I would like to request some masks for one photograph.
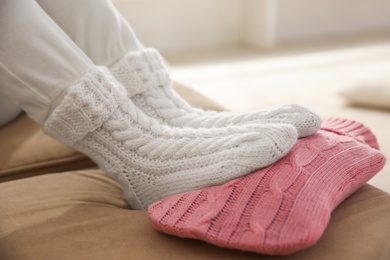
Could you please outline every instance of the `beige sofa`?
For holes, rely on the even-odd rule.
[[[95,168],[94,163],[84,156],[60,144],[43,133],[35,124],[24,115],[0,130],[0,259],[12,260],[35,259],[220,259],[348,259],[390,259],[390,194],[367,184],[342,203],[334,212],[329,225],[320,241],[311,247],[294,255],[283,257],[267,256],[219,248],[200,241],[178,238],[159,233],[152,228],[148,220],[146,212],[129,209],[124,199],[119,185],[100,170]],[[178,91],[192,104],[207,109],[221,109],[206,98],[182,86],[177,86]]]

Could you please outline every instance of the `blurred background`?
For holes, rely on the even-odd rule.
[[[264,108],[290,102],[307,105],[325,117],[344,117],[360,121],[372,129],[378,138],[383,153],[389,158],[390,152],[390,0],[114,0],[114,4],[129,22],[144,45],[159,49],[169,63],[172,76],[175,80],[185,84],[210,97],[230,110],[239,111]],[[384,169],[369,183],[390,192],[390,168],[387,164]]]
[[[146,46],[152,45],[166,53],[195,51],[225,47],[251,47],[272,49],[295,43],[299,43],[329,39],[345,39],[349,37],[364,36],[389,32],[390,28],[390,1],[385,0],[264,0],[113,0],[121,12],[128,20]]]

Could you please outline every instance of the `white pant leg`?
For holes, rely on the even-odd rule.
[[[0,0],[0,95],[4,96],[12,101],[24,110],[32,119],[41,124],[43,123],[56,100],[65,92],[66,88],[83,75],[93,63],[45,12],[35,1],[27,0]]]
[[[14,104],[12,103],[8,100],[0,96],[0,127],[8,123],[14,119],[21,113],[21,109]]]
[[[125,19],[121,16],[110,0],[68,0],[64,1],[44,0],[36,0],[45,11],[68,35],[96,65],[108,66],[114,63],[121,58],[128,52],[138,50],[143,48],[132,29]]]

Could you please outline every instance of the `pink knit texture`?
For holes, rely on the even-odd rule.
[[[343,119],[327,119],[318,133],[308,138],[300,139],[288,155],[273,165],[255,172],[245,177],[239,178],[220,186],[216,186],[182,194],[174,195],[152,204],[148,210],[150,220],[156,229],[165,233],[185,238],[195,238],[222,247],[273,255],[284,255],[293,253],[313,245],[320,238],[329,222],[332,211],[345,199],[375,175],[385,165],[385,158],[379,151],[376,139],[369,129],[357,122]]]

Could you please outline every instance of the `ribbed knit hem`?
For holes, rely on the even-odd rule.
[[[109,71],[102,67],[94,67],[87,72],[80,80],[69,88],[63,100],[54,110],[43,125],[44,131],[65,144],[72,145],[79,140],[102,125],[117,106],[116,96],[111,94],[112,83],[115,79],[111,76]]]
[[[151,48],[147,48],[140,51],[127,53],[123,58],[108,68],[119,82],[127,89],[129,97],[143,92],[156,87],[169,85],[172,83],[163,59],[157,50]]]

